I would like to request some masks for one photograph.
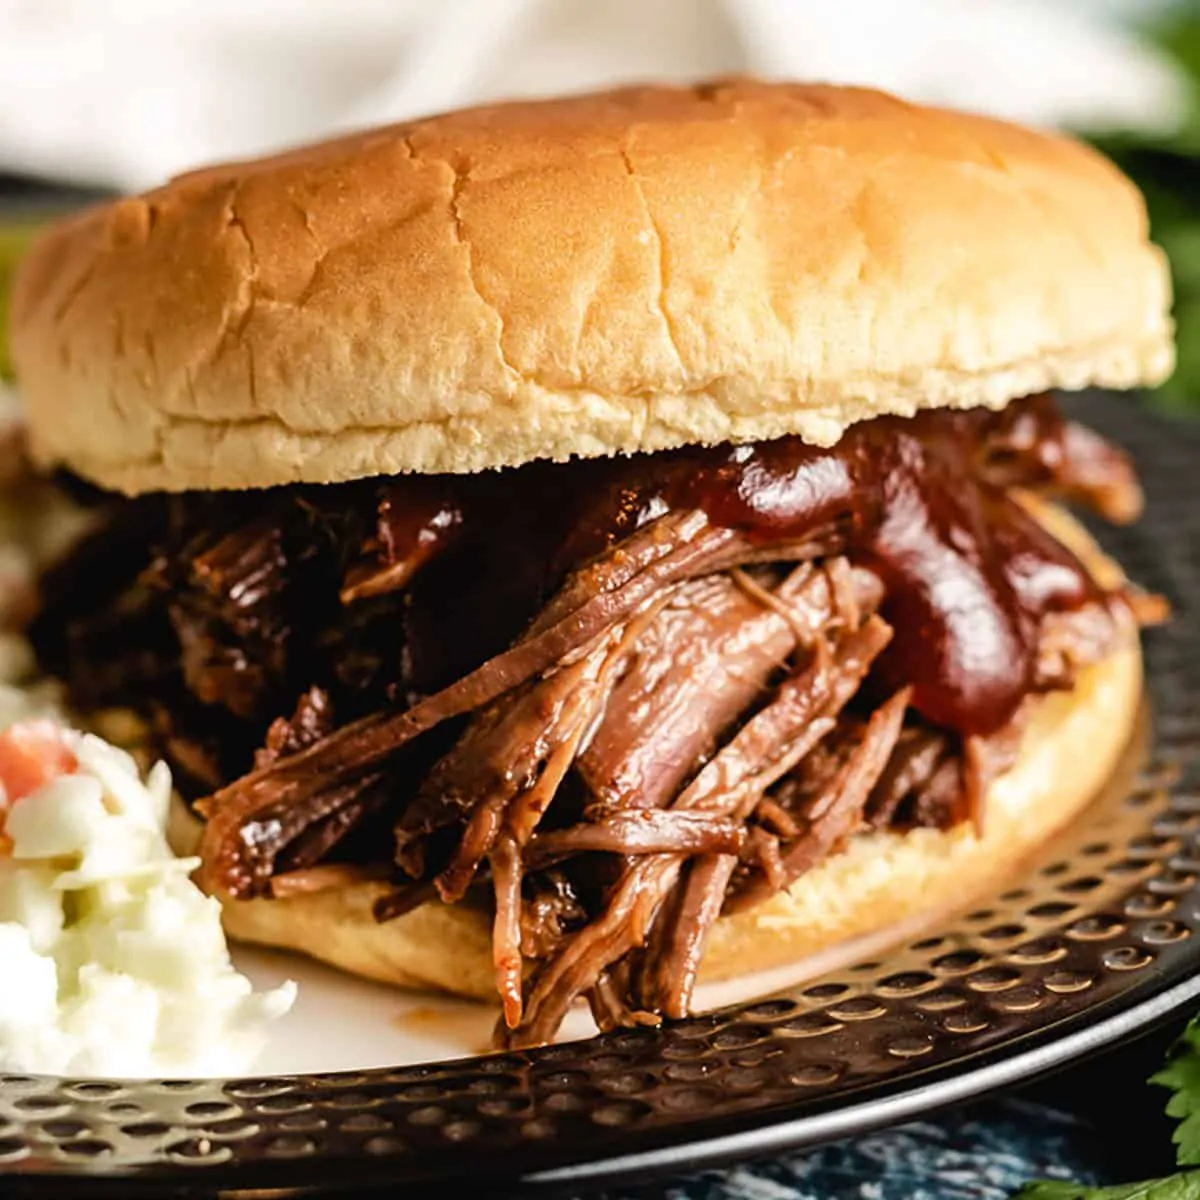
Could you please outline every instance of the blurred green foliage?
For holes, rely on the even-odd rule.
[[[0,226],[0,380],[10,376],[12,367],[8,351],[9,294],[12,274],[22,252],[32,238],[36,225],[30,222]]]
[[[1175,292],[1175,315],[1177,326],[1178,364],[1175,374],[1158,392],[1156,397],[1173,407],[1200,410],[1200,4],[1189,3],[1176,9],[1173,16],[1149,31],[1155,40],[1187,73],[1192,87],[1190,114],[1180,129],[1169,135],[1151,138],[1115,135],[1093,139],[1099,148],[1112,157],[1143,189],[1149,210],[1153,237],[1165,250],[1171,263]]]

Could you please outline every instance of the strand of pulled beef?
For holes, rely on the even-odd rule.
[[[822,571],[806,563],[789,573],[775,590],[756,585],[769,602],[749,593],[731,577],[719,576],[688,584],[641,638],[632,666],[614,690],[601,722],[578,763],[578,773],[596,803],[626,807],[661,808],[696,766],[714,751],[717,739],[764,691],[770,678],[799,646],[810,645],[829,621],[842,618],[838,605],[862,603],[874,609],[883,597],[878,579],[868,571],[846,569],[843,560],[833,558]]]

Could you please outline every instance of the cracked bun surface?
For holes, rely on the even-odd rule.
[[[152,192],[96,207],[45,234],[25,263],[14,296],[13,346],[37,457],[125,493],[337,481],[397,472],[464,472],[525,462],[795,434],[831,445],[852,421],[927,407],[993,405],[1053,387],[1130,386],[1161,380],[1172,364],[1168,274],[1135,187],[1109,162],[1076,142],[973,116],[918,107],[870,90],[732,81],[689,88],[639,87],[570,99],[477,108],[183,176]]]

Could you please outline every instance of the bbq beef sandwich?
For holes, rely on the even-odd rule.
[[[95,487],[98,528],[46,577],[36,642],[80,710],[138,709],[203,825],[201,874],[238,938],[296,948],[372,978],[502,998],[509,1045],[542,1043],[581,996],[604,1028],[687,1013],[695,982],[781,964],[956,901],[997,879],[1078,811],[1113,768],[1132,728],[1141,686],[1137,626],[1155,613],[1056,502],[1077,502],[1117,522],[1137,516],[1140,489],[1122,451],[1060,414],[1051,390],[1153,384],[1171,368],[1168,278],[1136,190],[1111,164],[1075,142],[852,89],[730,82],[474,109],[182,177],[156,191],[96,208],[49,231],[26,264],[15,295],[14,345],[36,457]]]

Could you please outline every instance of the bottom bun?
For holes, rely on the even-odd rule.
[[[878,832],[854,837],[847,847],[753,910],[722,918],[713,929],[700,977],[712,982],[796,963],[846,942],[893,927],[909,930],[926,913],[931,920],[972,902],[1016,872],[1024,860],[1083,808],[1115,770],[1137,724],[1142,684],[1139,639],[1132,618],[1123,620],[1119,647],[1107,658],[1081,672],[1073,690],[1037,698],[1029,714],[1016,763],[987,791],[983,836],[965,824],[948,831],[923,828],[904,833]],[[372,903],[389,889],[382,883],[363,883],[277,900],[227,901],[224,908],[226,929],[235,939],[296,950],[377,981],[495,1000],[488,916],[477,909],[431,902],[387,924],[374,921]],[[1059,509],[1030,502],[1040,520],[1086,562],[1098,580],[1109,585],[1121,579],[1120,570],[1102,554],[1081,527]]]

